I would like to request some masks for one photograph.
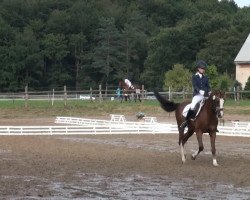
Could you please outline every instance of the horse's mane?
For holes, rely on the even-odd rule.
[[[179,103],[175,103],[166,99],[166,98],[159,94],[159,92],[155,91],[154,90],[154,94],[157,99],[160,103],[161,106],[165,111],[170,112],[175,111],[179,105]]]

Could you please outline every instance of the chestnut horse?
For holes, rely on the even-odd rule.
[[[131,85],[131,87],[128,87],[128,86],[125,82],[121,80],[120,82],[119,80],[119,86],[123,93],[121,102],[122,102],[124,98],[126,102],[128,99],[130,102],[132,97],[136,103],[137,99],[141,102],[141,87],[139,85],[135,84]]]
[[[202,138],[203,133],[209,133],[211,144],[211,150],[213,158],[213,165],[218,166],[216,158],[216,153],[215,142],[218,123],[218,118],[222,118],[223,114],[224,92],[218,91],[211,93],[208,98],[205,98],[205,102],[198,115],[194,121],[189,120],[188,125],[188,129],[186,133],[184,133],[184,129],[180,128],[180,125],[186,120],[182,113],[184,109],[188,102],[179,103],[175,103],[167,100],[161,95],[157,92],[154,93],[161,106],[165,111],[170,112],[175,111],[175,115],[178,127],[179,135],[179,146],[180,144],[182,162],[185,163],[186,159],[184,151],[184,146],[187,141],[193,134],[195,131],[198,142],[199,148],[194,154],[193,152],[192,157],[193,161],[204,148]]]

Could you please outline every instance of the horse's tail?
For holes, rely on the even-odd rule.
[[[175,111],[179,105],[179,103],[176,103],[169,101],[161,95],[160,94],[159,92],[155,91],[154,90],[154,94],[157,99],[160,103],[161,106],[165,111],[170,112]]]

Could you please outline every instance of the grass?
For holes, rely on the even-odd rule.
[[[157,101],[152,100],[148,100],[141,103],[129,102],[125,102],[121,103],[117,101],[94,101],[72,100],[68,100],[66,106],[64,105],[64,101],[55,101],[52,107],[51,101],[41,100],[32,100],[28,101],[28,108],[25,107],[25,101],[21,100],[10,101],[0,101],[0,114],[1,118],[6,118],[32,116],[36,117],[37,116],[49,117],[60,116],[106,116],[112,113],[115,114],[133,115],[135,116],[138,112],[142,112],[148,115],[155,116],[165,116],[166,112],[162,110]],[[228,114],[250,115],[250,101],[242,101],[236,102],[233,100],[227,100],[225,103],[225,112]]]

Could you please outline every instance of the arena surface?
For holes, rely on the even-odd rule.
[[[187,163],[182,164],[179,152],[178,135],[174,134],[166,134],[164,135],[102,135],[52,136],[0,136],[0,199],[113,199],[122,199],[126,200],[135,199],[171,199],[175,200],[186,199],[249,199],[250,195],[250,138],[238,137],[228,137],[218,136],[216,142],[219,167],[213,167],[210,149],[210,143],[208,135],[203,136],[205,149],[195,161],[191,160],[191,153],[198,149],[195,134],[186,144]],[[42,118],[40,119],[21,119],[1,120],[2,125],[43,125],[53,124],[53,119]]]

